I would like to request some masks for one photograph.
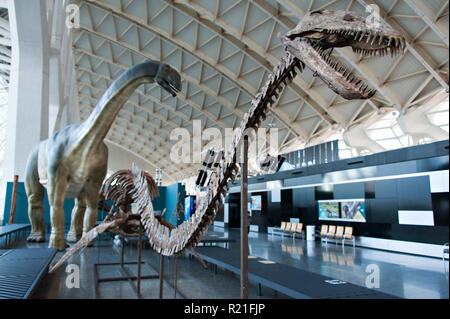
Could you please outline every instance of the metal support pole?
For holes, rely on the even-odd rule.
[[[125,236],[121,235],[121,267],[125,266],[124,265],[124,246],[125,240],[124,242],[124,237]]]
[[[141,277],[141,271],[142,243],[142,224],[140,221],[139,228],[138,248],[138,256],[137,275],[137,293],[138,297],[140,297]]]
[[[164,257],[161,253],[160,256],[160,284],[159,299],[162,299],[163,297],[163,286],[164,268]]]
[[[10,211],[9,224],[13,224],[14,222],[15,214],[16,202],[17,194],[18,180],[19,176],[18,175],[14,175],[14,179],[12,195]]]
[[[241,262],[240,266],[241,270],[240,278],[241,290],[241,299],[248,299],[248,229],[247,231],[248,223],[248,136],[244,135],[243,149],[241,155],[241,199],[241,228],[240,232],[241,238]]]
[[[174,275],[174,299],[176,299],[177,293],[177,256],[175,256],[175,262],[174,266],[175,270]]]

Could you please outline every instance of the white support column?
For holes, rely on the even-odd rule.
[[[62,79],[61,73],[60,58],[59,54],[57,55],[53,55],[50,57],[49,64],[50,75],[49,78],[49,124],[48,131],[49,135],[52,135],[59,124],[58,119],[59,108],[63,107],[63,100],[61,83]]]
[[[54,95],[57,102],[53,103],[54,113],[55,117],[51,123],[50,130],[54,132],[74,123],[80,122],[77,96],[75,70],[72,49],[72,29],[65,26],[65,20],[66,14],[65,9],[68,1],[60,1],[55,4],[53,13],[54,17],[51,43],[54,51],[58,54],[58,62],[57,67],[60,80],[56,83],[54,87],[50,86],[50,96]]]
[[[9,92],[6,135],[6,147],[3,172],[0,188],[0,217],[2,217],[5,203],[6,183],[12,181],[15,174],[19,175],[20,183],[24,180],[26,161],[31,150],[39,141],[48,137],[48,112],[49,66],[48,29],[46,17],[46,0],[26,1],[9,1],[9,15],[12,50],[12,59]]]
[[[50,20],[51,21],[50,40],[49,38],[51,55],[50,60],[49,96],[49,135],[52,135],[55,130],[59,129],[60,108],[64,107],[63,103],[64,101],[63,91],[64,85],[64,69],[62,53],[64,28],[64,20],[63,1],[57,1],[53,3]]]
[[[364,150],[368,150],[373,153],[381,152],[387,150],[377,143],[368,136],[364,128],[361,124],[358,124],[343,133],[343,138],[346,144],[356,149],[360,153]]]
[[[448,133],[439,127],[432,124],[424,113],[424,110],[421,108],[417,108],[399,117],[398,123],[403,132],[412,136],[414,145],[417,145],[421,138],[427,137],[431,139],[433,142],[448,139],[449,137]]]

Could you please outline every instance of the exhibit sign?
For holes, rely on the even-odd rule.
[[[343,200],[322,200],[318,201],[319,219],[320,220],[346,221],[347,222],[366,222],[365,199],[345,199]]]
[[[262,203],[261,205],[262,197],[261,195],[257,195],[255,196],[251,196],[251,208],[252,212],[254,210],[260,211],[262,208]]]

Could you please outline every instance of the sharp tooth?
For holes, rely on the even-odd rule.
[[[371,38],[371,34],[368,34],[366,41],[366,43],[370,43],[369,42]]]
[[[389,38],[388,47],[392,46],[391,45],[391,43],[393,39],[392,37]]]
[[[375,41],[377,37],[376,34],[372,39],[371,44],[372,46]]]
[[[383,36],[380,35],[380,37],[378,43],[380,46],[381,44],[382,43],[384,39]]]
[[[365,35],[365,32],[361,32],[361,34],[359,40],[360,42],[362,40]]]

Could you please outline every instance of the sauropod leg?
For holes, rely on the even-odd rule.
[[[26,169],[25,188],[28,200],[28,214],[32,229],[30,234],[27,239],[29,242],[45,242],[44,204],[43,206],[44,194],[44,187],[40,184],[37,169],[37,149],[30,154]]]
[[[67,235],[67,242],[77,242],[81,238],[83,230],[83,221],[86,209],[86,197],[84,193],[80,193],[75,200],[75,205],[72,211],[71,216],[71,224],[70,229]]]

